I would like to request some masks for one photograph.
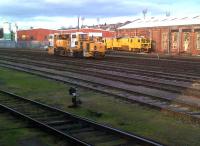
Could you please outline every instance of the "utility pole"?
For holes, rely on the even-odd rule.
[[[80,17],[79,15],[78,18],[78,32],[80,28],[79,26],[80,26],[79,22],[80,24],[80,19],[79,21]]]
[[[146,16],[146,15],[148,11],[147,7],[146,10],[145,8],[142,12],[145,20]]]
[[[168,54],[170,54],[171,48],[171,29],[169,25],[168,30]]]
[[[99,28],[100,17],[99,19],[99,17],[97,18],[98,28]]]
[[[84,25],[84,22],[85,18],[83,17],[81,17],[82,23],[81,29]]]
[[[170,17],[171,15],[170,11],[166,11],[166,17]]]

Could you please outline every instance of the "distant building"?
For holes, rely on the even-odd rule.
[[[100,29],[96,28],[98,29],[90,28],[83,28],[79,29],[75,29],[61,30],[61,32],[71,33],[76,32],[80,31],[78,32],[89,33],[102,33],[102,37],[115,37],[116,33],[115,31],[111,31]]]
[[[3,39],[4,36],[3,32],[3,28],[0,28],[0,39]]]
[[[0,40],[15,41],[17,36],[16,35],[17,28],[16,24],[12,24],[9,22],[3,22],[2,27],[0,29]]]
[[[60,31],[56,30],[52,30],[48,29],[38,28],[39,29],[35,29],[19,30],[17,31],[18,41],[48,41],[48,35],[51,34],[58,32]]]
[[[132,22],[131,21],[127,21],[123,23],[108,24],[105,23],[105,24],[96,25],[92,26],[88,26],[88,28],[99,29],[101,29],[111,31],[116,31],[118,28],[128,24]]]
[[[108,31],[100,29],[83,28],[81,29],[73,29],[57,30],[53,30],[47,29],[40,28],[36,29],[20,30],[17,31],[18,41],[48,41],[48,36],[49,34],[58,33],[68,33],[79,32],[77,31],[81,32],[90,33],[88,32],[95,33],[102,33],[102,36],[105,37],[112,37],[116,35],[117,34],[113,31]]]
[[[153,48],[155,52],[161,53],[174,54],[182,54],[180,53],[195,55],[200,55],[200,16],[194,16],[196,17],[191,17],[175,18],[169,17],[155,18],[153,17],[149,19],[138,19],[132,22],[117,29],[117,36],[143,36],[148,38],[152,40],[152,48]]]

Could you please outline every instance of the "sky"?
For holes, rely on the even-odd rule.
[[[143,18],[142,10],[147,9],[147,13],[146,17],[165,16],[166,12],[170,12],[171,16],[177,16],[184,17],[190,15],[200,15],[200,10],[199,8],[200,4],[200,0],[0,0],[0,23],[7,21],[17,23],[20,29],[26,29],[31,27],[36,28],[44,28],[57,29],[63,27],[73,27],[77,26],[77,17],[79,16],[85,19],[84,20],[80,20],[80,24],[89,25],[103,24],[107,23],[107,24],[111,23],[124,22],[128,20],[133,20],[137,18]]]

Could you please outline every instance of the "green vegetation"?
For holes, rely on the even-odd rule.
[[[195,146],[200,145],[200,126],[193,124],[188,121],[182,121],[175,117],[170,116],[166,113],[151,109],[137,104],[133,104],[114,98],[114,97],[98,93],[79,87],[78,90],[81,99],[83,103],[80,108],[73,109],[68,107],[71,103],[71,98],[68,94],[68,90],[71,85],[57,82],[41,78],[36,76],[7,69],[3,68],[0,68],[0,88],[7,90],[26,97],[32,99],[55,106],[71,113],[77,114],[83,117],[86,117],[96,121],[102,123],[109,125],[150,138],[171,146]]]

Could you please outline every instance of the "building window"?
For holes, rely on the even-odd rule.
[[[198,51],[199,49],[200,51],[200,32],[197,32],[196,36],[197,35],[196,39],[197,37],[196,41]]]
[[[178,39],[178,33],[176,31],[174,34],[174,38],[173,38],[176,43]]]
[[[184,41],[189,41],[189,33],[188,32],[184,32]]]
[[[166,33],[162,33],[162,49],[166,51],[168,48],[168,33],[164,32]]]
[[[4,34],[3,36],[4,32],[3,34],[3,28],[0,28],[0,38],[3,38]]]
[[[76,37],[75,33],[73,36],[72,34],[72,38],[76,38]]]
[[[44,39],[47,40],[48,38],[48,36],[44,36]]]
[[[188,51],[189,47],[190,39],[190,33],[188,32],[184,32],[184,44],[183,45],[184,51]]]
[[[173,33],[172,34],[172,49],[177,49],[178,45],[178,34],[179,33],[175,32]]]
[[[22,40],[26,40],[26,35],[23,35],[21,36]]]
[[[34,40],[34,36],[32,36],[31,35],[30,40]]]

